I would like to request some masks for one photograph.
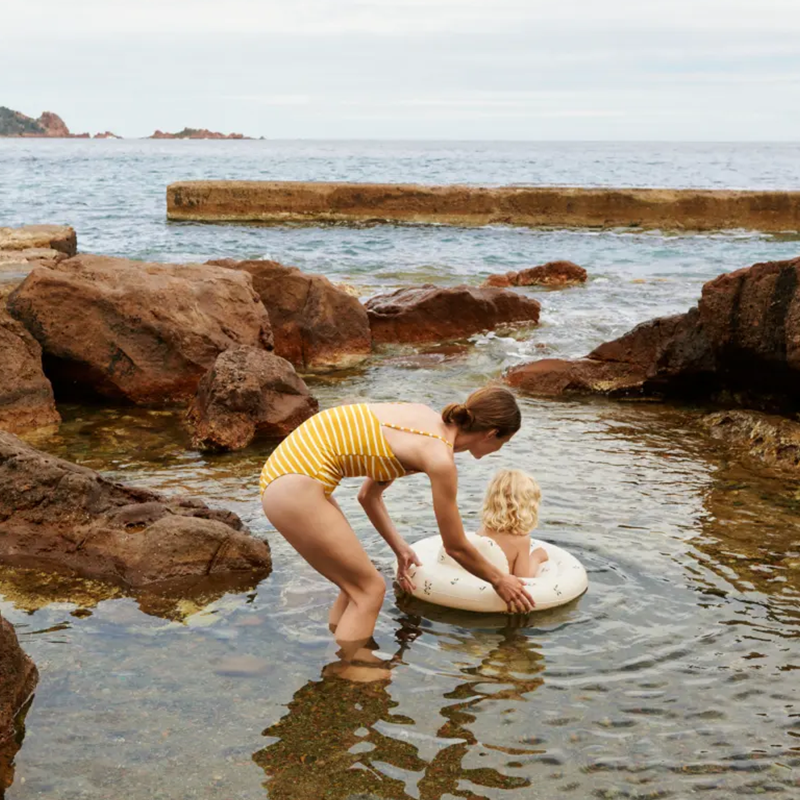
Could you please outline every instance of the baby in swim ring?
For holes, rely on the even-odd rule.
[[[548,560],[547,552],[540,547],[530,552],[530,533],[538,525],[538,513],[541,496],[540,487],[532,477],[519,470],[502,469],[497,472],[488,485],[482,511],[482,526],[477,534],[490,538],[498,544],[506,556],[511,574],[523,578],[536,576],[541,564]]]

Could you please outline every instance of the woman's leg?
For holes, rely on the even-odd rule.
[[[349,524],[339,509],[326,498],[321,484],[313,479],[303,475],[285,475],[270,484],[264,493],[262,503],[265,513],[272,524],[313,568],[337,585],[347,598],[348,602],[336,624],[336,640],[341,646],[348,661],[370,639],[384,598],[386,587],[385,581],[372,564]]]
[[[349,605],[350,599],[344,590],[340,590],[339,594],[331,608],[329,614],[329,628],[333,634],[335,633],[339,622],[347,607]]]

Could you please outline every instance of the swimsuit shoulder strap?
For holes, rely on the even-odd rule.
[[[393,429],[414,434],[425,436],[438,439],[446,444],[452,449],[453,447],[452,443],[443,437],[437,434],[406,427],[390,423],[381,423],[382,426]]]

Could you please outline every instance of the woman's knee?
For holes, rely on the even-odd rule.
[[[383,578],[377,572],[368,579],[360,582],[355,586],[347,587],[346,592],[352,601],[358,606],[381,608],[386,592],[386,584]]]

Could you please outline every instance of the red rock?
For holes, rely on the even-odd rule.
[[[271,353],[247,347],[238,347],[221,354],[201,382],[197,394],[187,413],[187,420],[191,428],[194,447],[205,450],[236,450],[247,446],[256,437],[283,438],[304,421],[318,411],[318,403],[309,393],[305,384],[288,361]]]
[[[603,344],[590,353],[588,358],[600,361],[629,364],[642,370],[653,389],[658,384],[665,385],[674,380],[686,380],[690,377],[712,373],[716,366],[715,358],[696,308],[684,314],[655,319],[641,324],[618,339]]]
[[[52,387],[42,370],[41,347],[20,322],[9,316],[4,306],[0,304],[0,373],[3,377],[0,387],[0,428],[14,432],[59,424],[60,416],[55,407]]]
[[[99,132],[95,134],[93,138],[98,139],[121,139],[122,137],[113,133],[109,131],[106,131],[101,133]]]
[[[24,250],[4,251],[0,250],[0,272],[4,277],[10,273],[17,273],[21,276],[28,274],[33,267],[39,266],[51,268],[61,261],[67,258],[65,254],[49,248],[29,248]]]
[[[291,362],[297,369],[311,371],[351,367],[365,360],[372,351],[370,325],[366,310],[357,298],[345,291],[336,287],[324,276],[304,273],[297,268],[266,260],[237,261],[225,259],[208,263],[246,272],[252,276],[254,286],[268,312],[275,341],[275,353]]]
[[[380,343],[409,343],[458,339],[509,324],[538,324],[540,305],[537,301],[514,292],[493,288],[478,288],[467,286],[443,288],[428,284],[418,287],[400,289],[392,293],[371,298],[366,304],[374,341]]]
[[[704,285],[698,306],[684,314],[643,323],[618,339],[600,346],[573,367],[561,366],[557,372],[571,377],[557,380],[543,361],[513,369],[505,379],[529,391],[552,394],[560,384],[565,391],[608,392],[605,380],[593,381],[599,366],[588,366],[587,361],[610,366],[623,374],[623,384],[639,375],[641,393],[646,395],[677,396],[696,399],[725,397],[726,401],[767,410],[796,411],[800,404],[800,258],[763,264],[720,276]],[[587,380],[572,379],[583,370],[589,371]]]
[[[29,329],[43,347],[45,369],[57,393],[101,396],[148,405],[163,405],[192,398],[201,379],[220,353],[239,344],[271,350],[273,343],[267,312],[254,291],[248,274],[206,265],[153,264],[99,256],[77,256],[48,269],[36,268],[9,297],[8,310]]]
[[[515,285],[514,280],[517,274],[515,271],[502,274],[491,274],[486,280],[483,285],[487,287],[507,288]]]
[[[24,735],[24,729],[18,715],[31,695],[38,681],[38,671],[32,661],[20,648],[14,628],[9,622],[0,616],[0,797],[4,796],[5,792],[12,784],[14,775],[13,761]]]
[[[630,364],[599,361],[586,358],[572,361],[561,359],[544,359],[511,369],[505,374],[504,379],[508,384],[528,393],[544,396],[558,396],[574,394],[604,394],[612,396],[621,396],[641,394],[646,375],[642,369]]]
[[[56,225],[28,225],[17,227],[0,227],[0,251],[23,251],[36,248],[59,251],[67,256],[74,256],[77,252],[77,239],[75,231],[72,227]]]
[[[762,375],[771,373],[770,383],[779,373],[800,372],[800,258],[786,261],[760,263],[748,268],[722,275],[704,285],[699,305],[700,318],[713,347],[728,364],[728,369]]]
[[[585,269],[569,261],[561,260],[548,263],[516,272],[510,272],[503,274],[490,275],[484,285],[499,287],[540,285],[545,286],[567,286],[585,282],[587,278],[587,273]]]
[[[38,120],[39,124],[45,129],[47,136],[58,137],[70,137],[70,131],[62,119],[56,114],[52,112],[44,111]]]
[[[255,581],[266,576],[271,566],[268,543],[250,536],[237,516],[228,511],[211,509],[195,498],[168,498],[159,494],[108,481],[93,471],[37,451],[14,436],[0,430],[0,563],[53,570],[134,588],[189,577],[221,576],[238,573],[252,576]]]

